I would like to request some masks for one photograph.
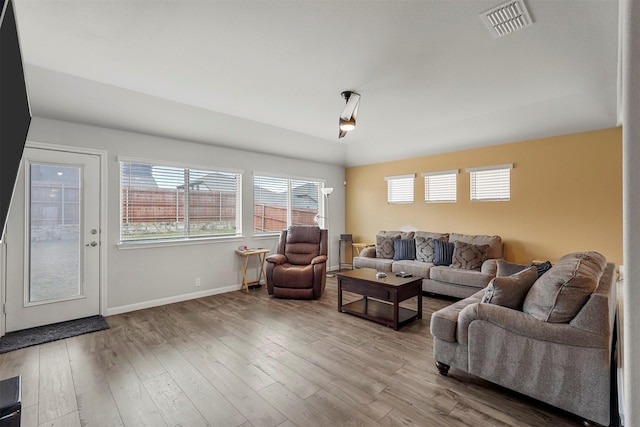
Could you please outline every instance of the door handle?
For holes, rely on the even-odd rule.
[[[90,247],[88,246],[94,247],[98,245],[99,244],[95,241],[93,241],[89,243],[84,246]]]

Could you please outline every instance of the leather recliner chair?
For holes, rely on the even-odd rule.
[[[321,297],[324,291],[326,280],[327,242],[327,231],[315,226],[291,226],[287,229],[281,231],[277,253],[267,257],[266,275],[268,294],[278,298],[311,299],[317,299]]]

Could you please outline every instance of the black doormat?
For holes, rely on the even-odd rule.
[[[85,318],[68,321],[44,326],[27,329],[9,333],[0,338],[0,354],[31,346],[102,330],[110,328],[102,316],[98,315]]]

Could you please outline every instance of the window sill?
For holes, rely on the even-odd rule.
[[[231,236],[229,237],[216,237],[192,239],[159,240],[155,241],[151,240],[147,241],[142,241],[122,242],[116,245],[118,250],[140,249],[164,247],[183,246],[209,244],[223,243],[230,242],[240,242],[244,241],[244,236]]]

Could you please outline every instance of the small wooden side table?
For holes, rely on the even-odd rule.
[[[242,282],[241,290],[244,288],[248,294],[250,285],[260,284],[261,279],[264,279],[266,284],[266,277],[264,269],[264,263],[266,255],[271,250],[267,249],[257,248],[256,249],[240,250],[236,249],[236,253],[244,260],[241,263],[241,268],[243,277]],[[258,260],[260,267],[259,273],[256,280],[252,281],[248,281],[247,276],[247,269],[249,261],[252,256],[256,256]]]
[[[352,246],[355,252],[355,256],[359,256],[362,249],[375,246],[375,244],[373,243],[352,243]]]

